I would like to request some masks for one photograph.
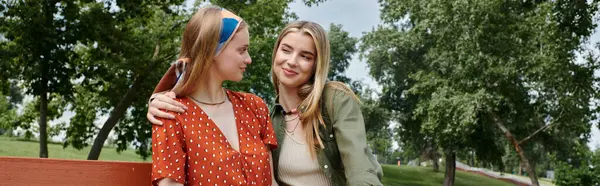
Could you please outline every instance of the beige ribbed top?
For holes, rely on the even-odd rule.
[[[306,143],[296,141],[293,137],[286,133],[284,142],[281,147],[279,158],[278,173],[279,178],[283,185],[302,186],[329,186],[331,185],[330,181],[323,172],[318,162],[318,159],[312,159],[310,153],[307,148]]]

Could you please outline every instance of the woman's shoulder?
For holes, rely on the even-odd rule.
[[[349,98],[354,98],[358,100],[357,96],[356,96],[351,88],[346,84],[342,82],[336,81],[330,81],[326,83],[326,84],[323,91],[322,96],[324,100],[331,100]]]

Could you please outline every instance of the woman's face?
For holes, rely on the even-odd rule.
[[[278,47],[275,55],[273,71],[277,78],[283,86],[297,88],[307,83],[314,74],[314,68],[317,56],[315,44],[312,37],[310,35],[300,32],[290,32],[283,37]]]
[[[244,72],[245,72],[247,65],[251,64],[251,58],[248,52],[249,42],[249,32],[247,28],[243,28],[237,32],[221,52],[215,59],[215,64],[217,75],[223,79],[221,80],[228,80],[237,82],[242,80]]]

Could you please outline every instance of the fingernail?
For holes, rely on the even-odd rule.
[[[184,110],[187,110],[189,108],[185,106],[184,105]]]
[[[174,119],[175,117],[172,115],[169,116],[170,119]]]

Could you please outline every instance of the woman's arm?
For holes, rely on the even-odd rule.
[[[345,170],[345,175],[347,179],[347,185],[382,185],[376,173],[380,167],[373,164],[369,156],[373,156],[367,152],[369,152],[366,140],[365,124],[361,110],[360,105],[356,99],[351,95],[342,91],[336,91],[333,103],[334,112],[333,116],[333,128],[337,145],[338,147]]]
[[[173,98],[177,97],[173,91],[166,92],[156,93],[151,96],[148,106],[147,118],[152,124],[159,125],[164,124],[158,119],[156,117],[167,119],[174,119],[174,115],[168,113],[160,110],[160,109],[164,109],[164,110],[183,113],[188,108],[183,104],[178,102]]]

